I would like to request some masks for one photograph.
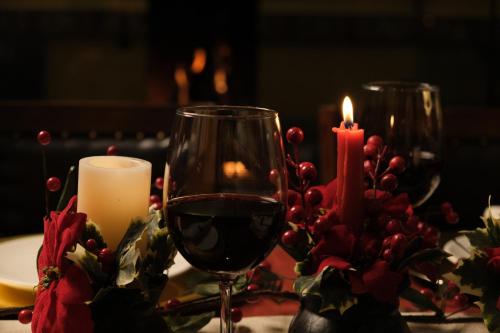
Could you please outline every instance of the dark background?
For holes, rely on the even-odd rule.
[[[460,228],[478,225],[489,194],[500,198],[500,112],[500,8],[497,0],[380,0],[349,0],[335,1],[305,0],[217,1],[109,0],[5,0],[0,2],[0,82],[1,162],[0,203],[4,218],[0,226],[0,235],[41,231],[42,202],[39,148],[32,139],[44,122],[32,115],[24,117],[9,102],[27,103],[51,121],[55,144],[51,149],[53,174],[63,178],[67,167],[86,154],[103,153],[107,144],[119,141],[125,152],[151,159],[155,166],[155,176],[161,174],[165,156],[164,135],[168,136],[169,124],[165,115],[180,104],[205,102],[258,105],[278,109],[284,128],[298,124],[306,131],[306,140],[302,148],[303,156],[319,165],[324,153],[319,149],[317,113],[323,104],[338,104],[343,93],[358,94],[362,83],[375,80],[403,80],[428,82],[440,87],[444,118],[443,183],[425,209],[436,209],[443,200],[451,200],[462,217]],[[143,117],[155,115],[150,128],[139,128],[133,121],[121,123],[120,128],[108,128],[97,131],[89,122],[99,122],[109,117],[109,105],[125,106],[125,114]],[[82,124],[65,125],[50,113],[53,100],[75,106],[91,104],[62,115],[70,118],[77,114]],[[201,73],[192,73],[191,66],[196,49],[205,51],[206,63]],[[215,77],[227,89],[217,90],[214,84]],[[144,140],[151,140],[153,148],[145,148]],[[151,106],[164,112],[147,112]]]

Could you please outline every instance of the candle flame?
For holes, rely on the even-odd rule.
[[[342,108],[344,122],[347,123],[351,124],[354,122],[353,115],[353,105],[349,96],[346,96],[343,101]]]

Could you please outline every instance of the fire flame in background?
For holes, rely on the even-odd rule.
[[[178,88],[177,101],[179,105],[187,105],[189,102],[189,82],[186,70],[183,66],[177,66],[174,73],[175,82],[176,82]]]
[[[225,68],[219,68],[215,70],[214,79],[214,87],[216,92],[221,95],[226,94],[228,90],[227,79],[227,73]]]
[[[206,56],[207,58],[206,50],[202,48],[198,48],[194,50],[193,61],[191,65],[191,72],[195,74],[200,74],[204,69],[206,65]]]
[[[248,176],[249,172],[244,163],[240,161],[228,161],[223,163],[223,172],[226,177],[231,178],[244,178]]]

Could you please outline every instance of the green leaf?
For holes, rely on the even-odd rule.
[[[400,296],[405,299],[418,306],[419,308],[431,310],[435,312],[442,317],[443,313],[442,310],[428,298],[416,290],[410,287],[408,287],[401,292]]]
[[[125,286],[133,282],[138,273],[136,271],[137,262],[140,256],[140,253],[136,246],[147,226],[146,222],[140,219],[134,219],[130,224],[123,238],[120,242],[117,249],[117,257],[119,270],[115,282],[117,286]]]
[[[189,316],[167,316],[163,318],[171,330],[176,333],[193,333],[198,331],[209,323],[211,319],[215,316],[215,312],[210,312],[197,315]]]
[[[349,292],[350,290],[349,286],[339,271],[331,267],[325,267],[322,272],[315,276],[302,276],[296,279],[294,285],[294,289],[297,294],[302,297],[317,296],[321,298],[321,306],[319,311],[322,312],[335,309],[339,310],[341,314],[352,306],[357,303],[357,299]]]
[[[500,333],[500,311],[496,307],[497,300],[500,295],[500,293],[497,288],[491,288],[494,292],[490,291],[486,292],[481,300],[484,304],[483,309],[483,316],[485,324],[491,333]]]
[[[462,261],[456,269],[454,273],[461,277],[459,283],[461,285],[467,285],[475,289],[481,289],[487,284],[488,280],[488,274],[485,268],[487,264],[488,259],[485,253],[481,252],[475,252],[472,257],[466,260]]]
[[[157,302],[168,280],[168,276],[164,273],[174,264],[174,258],[177,252],[173,240],[166,227],[163,227],[162,216],[158,211],[152,211],[145,221],[146,227],[142,235],[143,241],[140,242],[142,246],[138,246],[141,250],[141,258],[137,261],[141,264],[138,265],[136,279],[141,285],[147,299],[153,302]]]
[[[67,252],[66,257],[77,265],[87,273],[92,281],[97,284],[101,285],[105,283],[107,279],[107,274],[103,272],[101,264],[98,260],[97,256],[91,252],[86,250],[84,247],[77,243],[75,250],[72,252]]]
[[[466,236],[469,240],[472,246],[478,248],[486,248],[491,246],[491,240],[488,234],[488,232],[486,228],[476,228],[478,229],[467,231],[461,231],[460,234],[462,234]]]
[[[406,258],[402,260],[397,270],[399,271],[403,269],[407,266],[421,262],[431,262],[437,264],[439,264],[450,255],[439,248],[428,248],[415,253]]]
[[[84,243],[89,239],[94,239],[96,242],[98,248],[104,248],[108,247],[104,240],[100,231],[99,227],[89,219],[88,218],[84,230],[82,234],[82,242]]]
[[[154,304],[144,299],[143,295],[139,289],[115,288],[106,288],[100,290],[90,305],[94,322],[94,333],[101,333],[115,332],[128,333],[143,332],[154,333],[163,333],[172,332],[163,318],[156,310]]]

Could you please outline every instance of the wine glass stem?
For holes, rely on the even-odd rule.
[[[233,282],[229,280],[221,280],[219,283],[221,301],[220,318],[220,333],[232,333],[233,331],[232,327],[231,314],[231,294],[232,286]]]

